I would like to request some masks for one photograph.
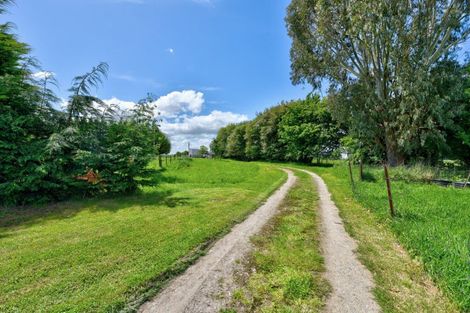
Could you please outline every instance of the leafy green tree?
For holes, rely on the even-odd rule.
[[[259,118],[260,132],[261,154],[262,158],[266,160],[278,160],[280,161],[285,160],[286,154],[286,150],[285,143],[280,140],[279,131],[279,124],[284,113],[286,109],[286,103],[281,103],[280,105],[270,108],[261,114]]]
[[[200,145],[199,151],[201,156],[203,157],[207,157],[209,153],[209,151],[208,147],[207,147],[203,145],[201,147]]]
[[[211,142],[210,147],[212,152],[218,157],[224,157],[226,154],[227,144],[227,140],[233,130],[236,126],[235,124],[230,124],[225,127],[221,128],[218,132],[216,138]]]
[[[261,158],[261,127],[258,119],[256,119],[246,124],[245,135],[245,154],[247,159],[252,160],[257,160]]]
[[[319,96],[314,96],[301,101],[296,101],[289,103],[279,125],[280,140],[286,145],[286,159],[310,163],[315,158],[319,163],[321,158],[328,157],[339,148],[339,140],[342,134],[338,126],[332,119],[325,102],[320,100]]]
[[[243,124],[239,124],[235,126],[230,134],[227,139],[225,155],[223,156],[240,160],[245,159],[245,132],[246,126],[243,122]]]
[[[432,71],[440,61],[452,58],[457,45],[465,40],[470,32],[469,17],[469,2],[462,0],[440,0],[436,1],[420,0],[383,0],[371,1],[365,0],[343,1],[292,0],[286,17],[289,33],[293,40],[291,52],[292,70],[292,81],[296,83],[307,82],[318,88],[325,79],[329,81],[331,89],[346,99],[352,96],[363,101],[345,101],[337,102],[353,111],[358,112],[352,120],[368,139],[381,146],[389,163],[393,165],[403,163],[407,154],[411,154],[424,143],[420,139],[442,136],[443,125],[438,117],[442,111],[441,98],[433,88]]]
[[[169,154],[171,150],[171,143],[167,136],[159,129],[155,129],[157,130],[154,130],[156,137],[156,143],[155,143],[158,147],[158,154]]]
[[[449,150],[448,154],[450,157],[460,159],[470,166],[470,76],[470,65],[468,63],[462,67],[460,71],[453,75],[454,79],[447,84],[442,86],[442,89],[447,90],[449,96],[450,96],[454,106],[460,108],[460,111],[453,120],[454,124],[447,129],[447,133],[446,142],[449,146]],[[462,91],[462,93],[455,92],[455,89]],[[449,81],[448,75],[446,81]]]

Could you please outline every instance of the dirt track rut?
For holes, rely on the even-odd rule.
[[[231,299],[232,292],[236,286],[233,281],[234,272],[241,266],[239,260],[249,253],[252,248],[250,237],[259,232],[262,228],[276,213],[278,208],[290,188],[294,185],[296,178],[291,171],[287,170],[288,178],[284,185],[279,189],[259,208],[241,223],[233,227],[229,234],[216,242],[206,255],[202,257],[182,274],[170,282],[166,288],[152,300],[144,304],[138,311],[144,313],[178,313],[182,312],[201,313],[219,312]]]

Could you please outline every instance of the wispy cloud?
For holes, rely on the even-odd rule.
[[[127,82],[143,84],[148,85],[154,88],[161,88],[163,85],[155,80],[150,78],[137,78],[131,75],[125,74],[117,74],[110,76],[113,78],[119,80],[127,81]]]
[[[55,77],[55,73],[50,71],[40,71],[32,74],[32,77],[36,79],[47,79]]]
[[[122,74],[118,75],[113,75],[114,78],[121,80],[130,81],[135,82],[136,80],[136,78],[130,75]]]
[[[206,91],[218,91],[222,89],[221,87],[215,86],[205,86],[201,87],[201,90]]]
[[[171,54],[174,54],[175,52],[176,51],[172,48],[167,48],[165,51]]]

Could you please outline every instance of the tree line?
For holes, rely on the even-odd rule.
[[[149,96],[140,101],[132,110],[122,112],[114,105],[106,103],[93,95],[93,91],[101,85],[107,76],[108,68],[107,63],[101,63],[88,72],[73,79],[64,110],[53,109],[59,100],[51,89],[57,82],[49,72],[42,72],[39,77],[33,75],[33,71],[38,69],[37,62],[29,56],[30,49],[28,45],[17,40],[9,23],[3,23],[0,27],[0,204],[21,204],[37,201],[49,201],[79,195],[85,196],[106,193],[125,193],[135,191],[138,185],[137,179],[145,173],[147,164],[155,155],[170,152],[170,142],[160,130],[154,115],[153,98]],[[10,1],[0,0],[0,14],[4,13]]]
[[[216,156],[244,160],[267,160],[288,161],[309,162],[329,157],[338,152],[340,140],[346,132],[333,119],[328,108],[326,99],[322,100],[317,96],[310,96],[303,100],[285,102],[266,110],[251,121],[237,124],[231,124],[219,130],[218,134],[211,144],[211,150]]]
[[[265,111],[252,121],[222,128],[210,147],[217,156],[251,160],[287,160],[309,162],[313,159],[331,155],[339,146],[355,159],[367,162],[386,162],[393,166],[420,161],[434,166],[445,158],[458,159],[470,166],[470,67],[468,63],[462,64],[458,54],[460,44],[467,40],[470,33],[470,2],[462,0],[412,0],[342,1],[292,0],[287,10],[286,22],[289,35],[292,39],[291,54],[291,79],[294,84],[309,83],[315,91],[327,87],[328,94],[322,101],[317,97],[281,104]]]
[[[384,147],[372,137],[362,136],[358,129],[358,123],[363,131],[374,131],[367,118],[358,113],[354,114],[348,109],[352,102],[368,101],[358,96],[343,98],[336,93],[331,93],[322,99],[317,95],[309,95],[306,99],[285,102],[267,109],[250,121],[229,125],[220,129],[210,146],[214,156],[242,160],[293,161],[307,163],[318,162],[326,158],[339,158],[342,153],[347,153],[352,160],[357,162],[380,163],[388,157]],[[446,97],[439,105],[439,115],[433,116],[442,124],[436,125],[431,121],[427,136],[412,138],[402,144],[409,147],[408,153],[404,154],[408,163],[421,163],[436,165],[445,159],[459,160],[463,164],[470,165],[470,65],[451,61],[444,61],[433,72],[434,88]],[[405,122],[403,127],[417,128],[417,124]],[[422,109],[426,111],[427,102]]]
[[[311,0],[292,0],[287,10],[286,21],[289,35],[292,39],[291,56],[291,79],[294,84],[307,83],[318,89],[325,85],[328,89],[328,102],[336,120],[347,126],[349,134],[357,145],[357,153],[372,154],[392,165],[404,164],[418,158],[434,163],[448,155],[463,158],[468,164],[470,156],[469,141],[470,135],[468,89],[468,67],[459,65],[459,45],[467,40],[470,33],[470,3],[465,0],[374,0],[331,1]]]

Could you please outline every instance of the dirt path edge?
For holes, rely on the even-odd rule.
[[[332,289],[329,299],[327,301],[325,311],[329,313],[362,313],[374,313],[382,311],[374,298],[372,292],[374,285],[373,277],[369,270],[359,261],[356,255],[357,244],[353,238],[347,233],[344,227],[343,222],[339,215],[339,210],[331,199],[331,196],[325,183],[320,176],[312,172],[303,169],[302,171],[312,176],[313,181],[316,186],[319,197],[319,213],[321,221],[321,247],[325,261],[325,277],[330,282]]]
[[[253,248],[249,238],[259,232],[262,228],[277,212],[280,205],[290,189],[295,184],[296,178],[291,170],[284,170],[288,175],[287,181],[256,210],[242,222],[234,226],[228,234],[216,242],[206,255],[202,257],[182,274],[171,281],[166,288],[151,300],[145,303],[140,307],[139,312],[144,313],[178,313],[182,312],[201,313],[217,312],[229,302],[236,285],[233,281],[234,273],[241,264],[238,261],[248,254]]]

